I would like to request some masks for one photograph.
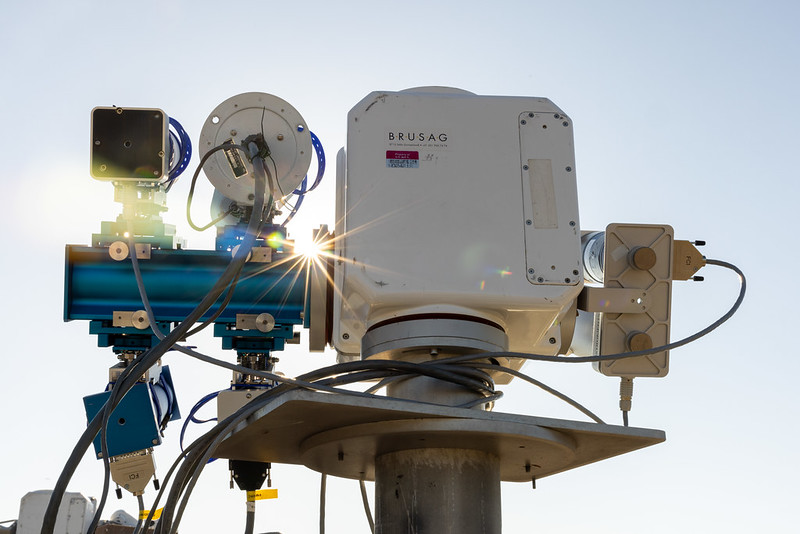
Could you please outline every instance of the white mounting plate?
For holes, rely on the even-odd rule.
[[[372,399],[295,390],[268,401],[237,427],[213,454],[217,457],[304,465],[315,470],[344,478],[374,480],[375,456],[393,451],[422,448],[456,448],[488,451],[500,457],[501,479],[505,481],[530,481],[665,441],[664,431],[448,407],[377,398]],[[226,402],[226,392],[221,392],[218,402]]]
[[[273,95],[255,92],[250,92],[231,97],[216,107],[206,120],[201,131],[199,150],[203,154],[215,147],[230,141],[239,145],[247,136],[263,133],[275,164],[268,160],[269,170],[276,181],[272,194],[276,199],[288,196],[299,186],[309,167],[313,150],[309,129],[299,112],[287,102]],[[255,187],[251,164],[241,151],[233,149],[242,161],[244,173],[237,177],[223,149],[210,157],[204,168],[209,180],[220,193],[242,205],[254,205],[253,194]]]

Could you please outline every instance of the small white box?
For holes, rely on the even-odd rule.
[[[89,527],[95,513],[96,503],[94,498],[88,498],[79,493],[65,492],[58,512],[54,534],[84,534]],[[40,534],[45,513],[53,491],[48,490],[40,490],[27,493],[22,499],[17,526],[16,534]]]

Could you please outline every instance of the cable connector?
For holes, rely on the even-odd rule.
[[[673,246],[673,280],[686,280],[693,279],[694,275],[706,264],[706,258],[697,250],[696,246],[706,245],[704,241],[689,241],[675,240]]]
[[[632,408],[633,386],[633,377],[622,377],[620,383],[620,398],[619,407],[623,414],[623,420],[624,426],[628,426],[628,413]]]

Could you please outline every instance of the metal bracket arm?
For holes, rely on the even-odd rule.
[[[646,290],[633,288],[615,288],[584,286],[578,297],[578,308],[583,311],[592,312],[615,313],[644,313],[650,308],[651,300]]]

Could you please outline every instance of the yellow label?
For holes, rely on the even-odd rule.
[[[252,502],[257,500],[272,499],[278,498],[278,489],[262,489],[264,490],[250,491],[247,492],[247,501]]]
[[[152,520],[156,520],[160,519],[160,518],[163,508],[158,508],[160,509],[155,510],[153,514]],[[139,514],[139,519],[144,520],[149,516],[150,510],[142,510]]]

